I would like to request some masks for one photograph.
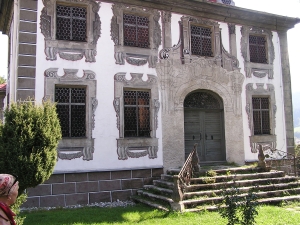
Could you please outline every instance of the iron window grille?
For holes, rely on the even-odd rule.
[[[249,44],[250,58],[250,62],[259,63],[264,63],[264,64],[268,63],[267,61],[266,38],[263,36],[261,36],[249,35]]]
[[[59,87],[55,87],[55,102],[57,102],[56,106],[59,119],[62,131],[62,137],[86,137],[86,88],[79,88]]]
[[[82,42],[86,42],[87,38],[87,9],[83,7],[77,7],[61,5],[57,5],[56,10],[56,39],[59,40],[77,41]]]
[[[191,25],[191,51],[193,55],[208,56],[210,57],[213,56],[212,45],[212,33],[210,28],[209,28],[198,26]]]
[[[253,115],[254,135],[257,135],[270,134],[270,121],[269,102],[269,98],[267,97],[253,97],[252,99]]]
[[[232,1],[230,0],[222,0],[223,5],[224,4],[231,5]]]
[[[139,16],[128,14],[123,14],[123,20],[124,40],[124,46],[128,46],[144,48],[149,48],[150,44],[149,39],[149,19],[146,17]]]
[[[129,91],[124,91],[124,137],[150,137],[150,91],[135,91],[131,90]]]

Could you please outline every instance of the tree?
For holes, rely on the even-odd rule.
[[[6,83],[6,79],[5,78],[0,76],[0,84],[2,84]]]
[[[5,123],[0,123],[0,173],[6,173],[15,174],[18,176],[19,184],[19,193],[23,193],[24,190],[30,187],[34,187],[42,183],[48,179],[53,172],[57,159],[57,147],[58,143],[61,138],[61,129],[58,117],[57,116],[55,104],[48,102],[44,102],[40,105],[36,105],[31,101],[16,103],[11,104],[9,108],[4,111]]]

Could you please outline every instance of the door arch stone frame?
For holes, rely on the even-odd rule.
[[[184,162],[184,110],[183,103],[185,98],[189,93],[199,89],[204,89],[212,91],[219,95],[223,99],[224,113],[224,125],[226,153],[226,161],[243,165],[245,159],[244,148],[243,121],[242,114],[242,99],[241,101],[243,83],[246,77],[237,70],[229,71],[215,64],[210,59],[200,58],[189,63],[181,64],[180,61],[172,57],[169,59],[160,61],[156,67],[160,83],[162,100],[163,141],[164,167],[167,169],[182,166]]]

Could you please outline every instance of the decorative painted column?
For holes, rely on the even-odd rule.
[[[293,114],[292,96],[291,87],[291,78],[289,60],[288,48],[287,37],[287,31],[285,30],[283,31],[279,31],[278,33],[280,41],[281,58],[282,70],[283,91],[284,99],[284,110],[285,116],[286,136],[287,152],[293,154],[294,154],[294,135]]]

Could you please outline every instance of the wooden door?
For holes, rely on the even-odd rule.
[[[195,143],[199,143],[197,149],[200,162],[217,161],[225,161],[226,158],[225,153],[224,126],[223,119],[223,110],[219,108],[220,109],[205,109],[204,104],[202,108],[197,107],[193,107],[185,108],[184,115],[185,144],[185,159],[192,150]]]

